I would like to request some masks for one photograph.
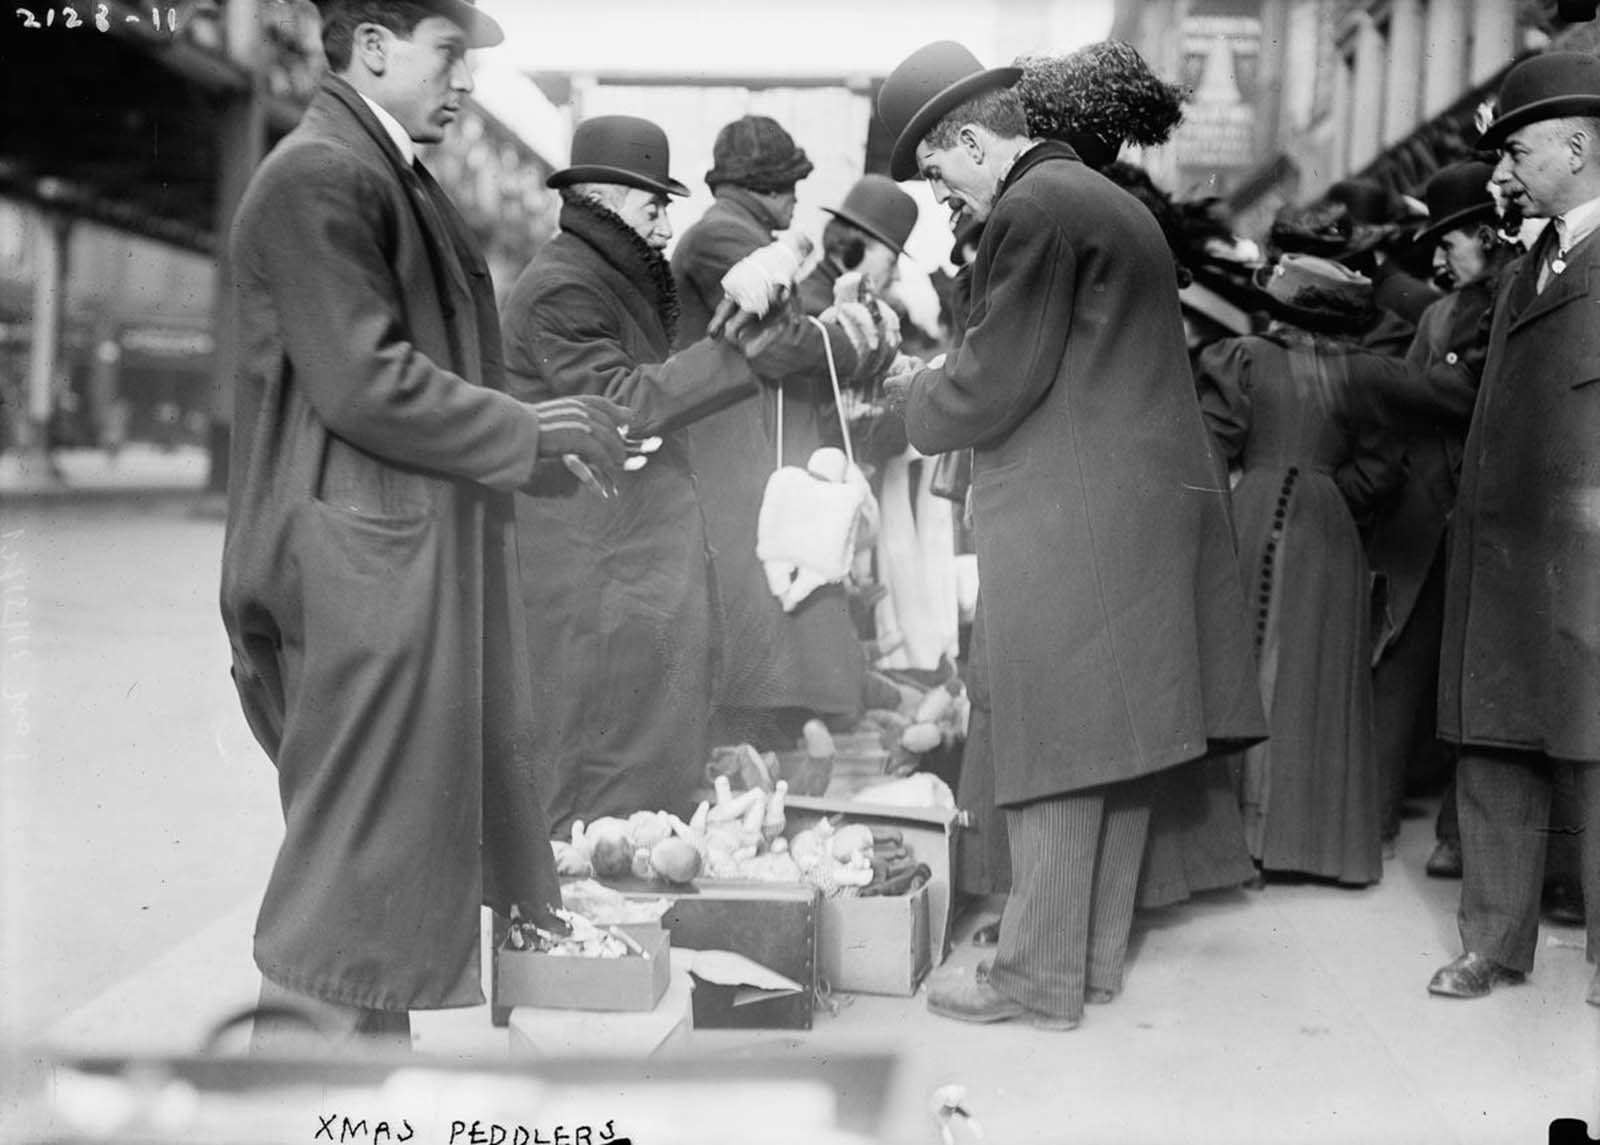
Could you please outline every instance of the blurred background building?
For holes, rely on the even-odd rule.
[[[1363,175],[1414,197],[1436,168],[1471,151],[1474,116],[1515,58],[1547,48],[1600,46],[1594,23],[1571,20],[1572,0],[772,0],[737,5],[705,0],[480,0],[508,31],[504,46],[475,56],[476,91],[468,114],[428,161],[482,238],[502,290],[554,229],[558,202],[544,178],[566,162],[572,124],[590,115],[626,111],[656,118],[672,138],[674,171],[694,192],[672,215],[681,232],[711,201],[703,180],[717,129],[744,113],[777,117],[814,158],[817,172],[801,186],[797,225],[811,235],[861,172],[885,170],[889,144],[871,110],[883,73],[907,53],[933,38],[959,38],[987,63],[1068,50],[1107,35],[1133,43],[1159,72],[1191,90],[1186,120],[1171,144],[1136,157],[1179,198],[1217,196],[1241,233],[1259,238],[1280,206],[1315,199],[1338,179]],[[224,481],[232,342],[220,297],[222,238],[236,201],[260,156],[294,125],[324,65],[311,0],[187,0],[171,5],[24,3],[0,43],[0,456],[74,446],[115,449],[128,442],[206,450],[214,488]],[[951,241],[945,212],[913,185],[926,210],[909,246],[914,266],[944,267]]]
[[[23,4],[0,46],[0,450],[36,454],[35,474],[48,474],[47,450],[89,446],[115,451],[128,442],[208,450],[213,485],[221,488],[232,392],[224,383],[233,348],[225,309],[218,307],[227,222],[256,162],[297,121],[323,67],[315,10],[308,0],[192,0],[162,8],[111,0],[99,4]],[[484,242],[498,283],[508,283],[555,224],[555,199],[543,179],[566,160],[568,120],[527,78],[486,56],[469,109],[448,141],[431,150],[427,160]]]
[[[1475,114],[1516,58],[1553,47],[1593,50],[1597,42],[1593,22],[1563,19],[1558,0],[1117,0],[1111,36],[1133,43],[1162,75],[1182,80],[1193,92],[1184,123],[1171,144],[1145,157],[1155,176],[1183,196],[1220,195],[1231,209],[1240,232],[1261,236],[1280,206],[1315,199],[1334,182],[1351,177],[1370,178],[1401,194],[1415,196],[1438,167],[1472,153]]]

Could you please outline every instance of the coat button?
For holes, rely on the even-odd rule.
[[[1459,360],[1459,356],[1456,352],[1452,351],[1446,354],[1445,358],[1446,364],[1455,365]]]

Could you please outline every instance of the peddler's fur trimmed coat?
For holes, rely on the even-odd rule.
[[[221,600],[238,692],[253,732],[276,765],[286,830],[257,921],[254,956],[265,978],[295,991],[352,1006],[392,1012],[480,1004],[480,904],[537,911],[561,900],[532,769],[528,656],[519,596],[511,493],[534,477],[539,437],[537,416],[503,390],[498,324],[488,270],[466,226],[426,172],[414,174],[354,88],[330,75],[298,125],[258,168],[240,206],[229,247],[240,343]]]
[[[1057,143],[1041,143],[1024,154],[1007,176],[980,242],[972,278],[972,306],[963,340],[941,367],[922,370],[914,377],[905,418],[911,442],[924,453],[975,448],[972,496],[984,614],[998,804],[1013,805],[1142,776],[1266,734],[1246,611],[1237,572],[1224,487],[1201,419],[1186,352],[1172,258],[1149,211]]]
[[[1553,252],[1554,226],[1550,226],[1500,287],[1478,399],[1467,440],[1449,555],[1438,714],[1440,737],[1461,744],[1526,750],[1572,760],[1600,762],[1600,237],[1592,233],[1569,252],[1564,270],[1536,293],[1540,263]]]
[[[517,498],[529,643],[560,672],[535,672],[536,745],[548,815],[557,834],[568,832],[573,821],[662,809],[688,817],[704,781],[714,652],[709,555],[684,433],[674,428],[755,393],[758,382],[739,351],[726,340],[703,339],[671,355],[678,302],[670,266],[615,214],[588,202],[567,202],[560,213],[560,233],[541,250],[515,283],[502,312],[507,364],[514,393],[531,401],[585,393],[603,395],[635,411],[634,435],[666,435],[642,471],[621,473],[616,497],[605,501],[585,488],[566,499]]]

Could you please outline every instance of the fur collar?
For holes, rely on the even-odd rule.
[[[661,254],[653,249],[615,212],[595,201],[574,199],[563,203],[559,218],[560,230],[584,241],[645,294],[653,293],[654,307],[669,343],[675,339],[679,308],[676,287],[669,263]]]

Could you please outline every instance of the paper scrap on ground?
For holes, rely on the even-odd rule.
[[[687,961],[690,971],[698,978],[712,984],[736,987],[732,1005],[738,1006],[774,998],[780,998],[800,993],[804,990],[800,984],[743,955],[723,950],[696,951],[674,947],[672,952],[675,960],[681,957]]]

